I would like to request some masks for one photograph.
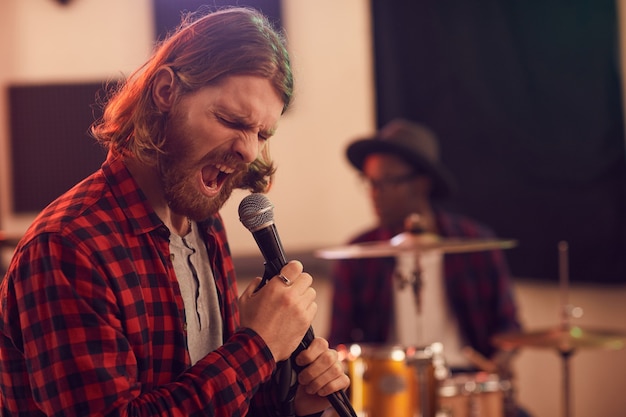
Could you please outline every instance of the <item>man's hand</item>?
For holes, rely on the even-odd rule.
[[[295,359],[296,365],[303,367],[298,376],[299,385],[295,400],[296,415],[309,415],[323,410],[329,407],[329,402],[325,397],[331,394],[348,388],[350,381],[338,359],[337,351],[329,348],[328,342],[324,339],[318,337],[313,340],[307,349],[303,350]]]
[[[258,278],[248,285],[239,300],[241,325],[250,328],[259,334],[268,346],[277,362],[287,359],[296,349],[310,326],[317,311],[316,292],[311,286],[312,278],[308,273],[304,273],[302,264],[297,261],[291,261],[281,269],[281,274],[291,282],[287,284],[277,277],[272,278],[258,292],[254,292],[262,279]]]

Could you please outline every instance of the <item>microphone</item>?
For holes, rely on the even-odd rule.
[[[287,262],[279,235],[274,222],[273,206],[269,199],[263,194],[255,193],[247,196],[240,203],[238,211],[240,220],[245,227],[251,232],[265,260],[265,272],[262,281],[257,290],[261,288],[269,279],[279,274],[281,269]]]
[[[273,205],[264,194],[254,193],[247,196],[241,201],[238,211],[240,221],[252,234],[265,260],[265,271],[261,282],[255,290],[256,292],[265,285],[269,279],[279,274],[281,269],[287,262],[283,248],[274,221]],[[295,414],[292,407],[298,380],[290,375],[292,371],[289,366],[298,372],[299,368],[293,360],[300,352],[308,347],[315,337],[312,326],[310,326],[299,346],[291,357],[293,361],[284,361],[287,363],[276,376],[283,381],[278,381],[280,401],[284,403],[289,403],[286,407],[290,410],[282,415]],[[341,391],[330,394],[327,398],[340,417],[357,417],[345,393]],[[285,388],[285,384],[290,385]]]

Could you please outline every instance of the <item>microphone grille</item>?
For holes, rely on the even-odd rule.
[[[273,205],[267,197],[263,194],[258,193],[254,193],[245,197],[241,202],[238,210],[239,218],[243,225],[249,230],[253,232],[269,224],[273,224],[274,220]]]

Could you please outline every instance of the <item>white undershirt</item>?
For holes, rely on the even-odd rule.
[[[188,348],[192,364],[196,362],[223,344],[222,322],[217,291],[214,277],[210,265],[206,247],[201,237],[196,223],[191,222],[191,230],[184,238],[174,234],[170,234],[170,251],[176,276],[178,281],[184,303],[186,322]]]
[[[443,346],[443,354],[448,365],[452,367],[466,367],[470,365],[469,361],[462,355],[461,350],[464,345],[457,320],[448,303],[442,270],[443,254],[433,251],[429,251],[419,255],[407,252],[397,256],[396,270],[394,277],[394,304],[395,330],[393,343],[403,346],[411,346],[424,347],[439,341]],[[421,269],[421,288],[419,292],[419,302],[416,302],[415,290],[411,282],[414,277],[413,272]],[[416,264],[416,258],[419,259],[419,269],[415,268]]]

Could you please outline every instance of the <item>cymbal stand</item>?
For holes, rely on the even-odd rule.
[[[561,326],[564,331],[569,331],[570,327],[570,320],[573,316],[580,317],[582,314],[582,310],[569,304],[568,296],[569,288],[568,244],[565,240],[558,243],[559,261],[559,276],[561,304]],[[559,352],[562,360],[562,379],[563,401],[563,417],[571,417],[570,384],[570,359],[575,350],[572,347],[564,346],[559,348]]]
[[[394,337],[387,342],[405,346],[419,345],[423,338],[423,318],[421,312],[421,298],[422,280],[419,263],[420,261],[418,251],[400,253],[395,256],[396,264],[393,276],[394,309],[393,314],[394,315],[393,330]]]
[[[561,303],[561,325],[564,330],[569,326],[568,287],[569,276],[568,265],[568,244],[565,240],[558,243],[559,263],[559,276]],[[570,377],[569,360],[573,350],[567,351],[559,348],[562,360],[562,385],[563,417],[570,417],[570,386],[569,381]]]

